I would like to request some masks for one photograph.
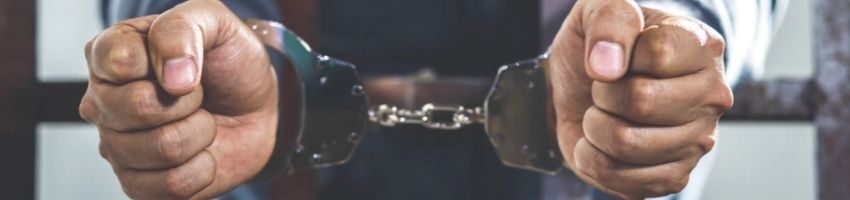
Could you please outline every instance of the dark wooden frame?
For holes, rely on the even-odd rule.
[[[76,109],[81,97],[85,90],[86,83],[82,82],[74,83],[39,83],[36,77],[36,53],[35,46],[36,26],[36,1],[0,0],[0,156],[3,160],[0,169],[1,184],[0,190],[6,199],[34,199],[35,195],[36,143],[36,126],[38,122],[81,121]]]
[[[34,103],[34,95],[36,91],[35,62],[35,1],[0,0],[0,64],[1,68],[0,73],[0,156],[3,160],[0,169],[2,180],[2,189],[5,198],[16,199],[33,199],[35,192],[35,127],[36,115],[32,110],[38,104]]]
[[[818,93],[810,97],[811,103],[816,111],[814,115],[814,121],[817,127],[817,158],[819,199],[850,199],[850,11],[850,1],[844,0],[817,0],[814,4],[813,28],[814,46],[814,58],[817,70],[814,76],[810,81]]]
[[[813,41],[816,72],[811,78],[802,80],[769,80],[748,83],[736,90],[736,106],[727,114],[727,119],[748,120],[800,120],[813,121],[817,129],[817,186],[819,199],[850,199],[850,11],[850,2],[843,0],[817,0],[813,2],[814,8],[812,23],[814,30]]]

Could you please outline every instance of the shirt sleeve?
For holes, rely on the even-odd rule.
[[[122,20],[137,17],[161,13],[183,2],[182,0],[102,0],[102,13],[104,24],[110,25]],[[259,19],[275,21],[280,21],[280,16],[277,10],[277,3],[273,0],[221,0],[233,12],[242,19]]]

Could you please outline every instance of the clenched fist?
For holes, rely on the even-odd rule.
[[[194,0],[185,2],[160,15],[132,19],[113,25],[88,43],[85,50],[90,72],[88,88],[79,107],[81,116],[98,127],[101,139],[100,153],[112,166],[126,194],[135,199],[206,199],[227,191],[248,180],[258,173],[266,163],[273,150],[278,113],[277,81],[264,47],[251,30],[247,27],[218,0]]]
[[[659,196],[680,191],[687,185],[689,174],[702,156],[711,150],[715,143],[717,122],[722,113],[732,106],[733,99],[731,91],[724,81],[724,66],[723,59],[724,41],[716,31],[701,22],[647,8],[641,8],[632,0],[579,0],[564,23],[550,50],[550,63],[547,69],[555,115],[556,135],[568,168],[587,183],[614,195],[627,199]]]

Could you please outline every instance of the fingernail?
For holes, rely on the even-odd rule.
[[[190,86],[194,81],[196,75],[197,69],[195,63],[191,57],[183,57],[169,60],[165,62],[163,72],[163,79],[165,84],[172,88],[185,88]]]
[[[622,46],[616,43],[609,42],[605,41],[598,41],[593,47],[589,59],[590,64],[592,70],[598,75],[609,77],[615,77],[619,75],[624,67],[623,65],[624,61],[624,52]]]

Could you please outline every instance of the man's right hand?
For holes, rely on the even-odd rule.
[[[214,197],[233,188],[255,176],[265,165],[273,150],[278,113],[277,81],[264,47],[250,29],[223,4],[216,0],[195,0],[186,2],[160,15],[137,18],[121,22],[105,30],[87,44],[85,51],[90,71],[88,87],[79,108],[81,116],[98,127],[101,139],[100,154],[111,164],[126,194],[133,199],[202,199]]]

